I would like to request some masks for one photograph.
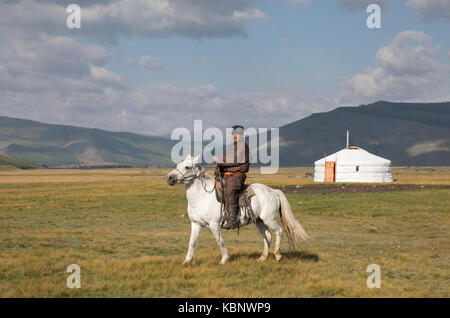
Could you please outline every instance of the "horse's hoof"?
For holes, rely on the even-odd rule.
[[[282,255],[280,254],[275,254],[275,257],[276,261],[279,261],[277,262],[281,261],[282,257]]]
[[[186,260],[181,264],[184,265],[188,265],[192,263],[192,260]]]
[[[268,256],[262,256],[256,260],[259,262],[263,262],[266,261],[267,257]]]
[[[219,264],[222,265],[227,263],[229,259],[229,257],[222,259]]]

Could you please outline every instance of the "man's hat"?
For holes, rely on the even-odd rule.
[[[244,133],[244,127],[239,125],[236,125],[232,127],[232,134],[234,134],[243,135]]]

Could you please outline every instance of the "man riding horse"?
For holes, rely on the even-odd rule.
[[[226,223],[223,224],[223,228],[228,229],[232,229],[238,226],[239,205],[238,200],[246,179],[246,174],[249,170],[250,162],[250,155],[248,146],[245,142],[244,137],[244,127],[235,124],[232,128],[233,143],[228,147],[225,154],[222,158],[214,156],[213,160],[218,164],[215,172],[216,176],[221,176],[224,182],[225,204],[227,214]]]

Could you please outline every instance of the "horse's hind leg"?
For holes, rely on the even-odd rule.
[[[258,230],[264,241],[264,249],[262,254],[258,261],[265,261],[268,255],[270,243],[271,241],[271,234],[268,228],[263,222],[263,221],[259,219],[256,221],[256,225],[258,229]]]
[[[282,255],[280,249],[282,233],[283,231],[281,227],[277,224],[277,229],[274,229],[274,231],[276,235],[275,246],[274,251],[274,255],[277,261],[280,261],[282,257]]]
[[[184,261],[183,264],[187,264],[191,262],[194,256],[194,253],[197,246],[199,234],[201,229],[201,225],[195,222],[191,222],[191,234],[189,244],[188,252]]]
[[[227,249],[226,249],[222,233],[220,224],[218,223],[210,223],[209,227],[215,238],[220,248],[222,254],[222,258],[220,262],[220,264],[225,264],[228,260],[229,259],[229,255]]]
[[[275,219],[265,223],[270,230],[275,233],[276,237],[275,240],[274,255],[277,261],[281,261],[282,255],[280,251],[281,240],[283,231],[282,229],[275,218]]]

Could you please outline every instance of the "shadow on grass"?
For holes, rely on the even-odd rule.
[[[304,262],[319,262],[319,256],[315,253],[311,253],[307,251],[288,251],[282,253],[283,259],[298,260]],[[251,253],[239,252],[231,255],[231,261],[241,260],[246,259],[252,259],[256,260],[262,255],[259,253]],[[269,253],[267,260],[274,258],[273,253]]]
[[[321,259],[319,259],[319,255],[315,253],[311,253],[307,251],[289,251],[284,253],[283,252],[283,256],[288,259],[296,259],[307,262],[317,262]]]

